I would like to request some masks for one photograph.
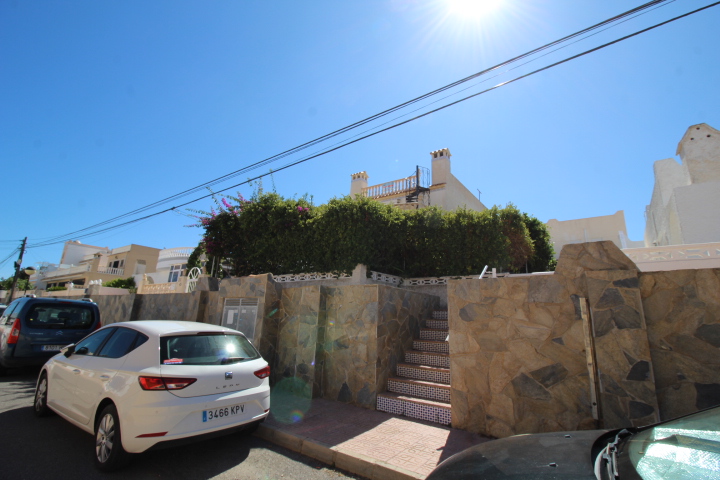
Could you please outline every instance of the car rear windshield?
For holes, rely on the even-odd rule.
[[[28,328],[51,329],[89,329],[93,324],[95,320],[95,312],[92,307],[83,305],[58,303],[46,304],[39,303],[32,306],[26,316]]]
[[[203,333],[195,335],[169,336],[161,338],[161,365],[221,365],[237,363],[248,360],[260,358],[260,354],[243,335],[231,334],[222,334]]]

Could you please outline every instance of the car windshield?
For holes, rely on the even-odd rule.
[[[40,303],[32,306],[27,315],[27,325],[31,328],[54,329],[87,329],[91,327],[94,321],[94,311],[90,306],[67,303],[68,304],[58,303],[46,304]]]
[[[195,335],[169,336],[161,338],[161,345],[160,360],[162,365],[217,365],[230,364],[260,358],[260,354],[243,335],[231,334],[220,334],[202,333]]]
[[[630,438],[626,446],[629,458],[640,477],[645,480],[665,479],[684,480],[710,479],[715,478],[720,470],[720,406],[712,409],[662,424],[637,433]]]

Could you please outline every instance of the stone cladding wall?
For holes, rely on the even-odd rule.
[[[278,320],[280,316],[280,297],[282,289],[280,285],[273,281],[269,273],[246,277],[237,277],[223,279],[219,284],[218,292],[208,292],[209,296],[206,310],[203,317],[205,322],[220,325],[226,298],[239,299],[257,299],[258,312],[254,330],[253,343],[264,357],[271,364],[277,353]]]
[[[201,298],[205,292],[200,292],[196,291],[191,293],[163,294],[162,295],[156,294],[135,295],[135,299],[131,316],[131,320],[169,320],[202,321]]]
[[[294,395],[310,395],[374,409],[378,392],[385,392],[387,379],[392,374],[405,349],[411,349],[413,337],[418,335],[422,319],[430,317],[437,298],[393,287],[378,285],[357,285],[337,287],[321,287],[314,285],[305,287],[283,288],[278,326],[277,353],[274,361],[273,380],[275,384],[285,383],[284,390],[292,389]]]
[[[720,269],[706,269],[643,273],[640,276],[640,287],[648,330],[653,368],[655,373],[658,399],[662,419],[668,419],[720,404]]]
[[[91,297],[98,306],[100,313],[101,320],[103,325],[131,320],[131,315],[136,295],[132,294],[129,295],[96,295]]]
[[[448,294],[452,382],[451,401],[454,427],[498,437],[515,434],[648,424],[658,419],[650,352],[639,293],[637,271],[631,261],[611,241],[564,246],[555,275],[475,280],[450,280]],[[598,411],[599,423],[593,416],[591,387],[585,343],[585,331],[591,324],[581,313],[580,302],[587,302],[590,314],[596,321],[593,337],[597,373]]]

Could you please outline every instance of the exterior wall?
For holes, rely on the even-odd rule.
[[[452,381],[451,400],[454,427],[499,437],[517,434],[594,428],[599,424],[606,428],[648,424],[658,420],[657,405],[647,332],[643,318],[638,286],[637,271],[627,257],[609,241],[595,243],[568,245],[562,251],[557,270],[554,275],[475,280],[454,280],[449,282],[448,293]],[[601,381],[591,383],[585,340],[587,334]],[[591,386],[599,397],[597,414],[593,414]],[[590,315],[583,315],[581,303],[588,306]]]
[[[623,210],[611,215],[593,217],[563,221],[551,219],[547,222],[557,259],[563,247],[568,244],[572,244],[607,240],[611,241],[619,248],[643,247],[645,243],[629,241],[627,235],[627,228]]]
[[[451,211],[455,210],[460,207],[464,207],[476,211],[482,211],[488,208],[472,193],[454,176],[448,172],[447,181],[444,188],[431,189],[430,196],[430,205],[434,205],[439,206],[446,210]]]
[[[655,185],[650,204],[646,209],[647,220],[645,238],[646,244],[658,246],[715,242],[720,241],[720,210],[711,207],[718,205],[720,201],[720,132],[705,124],[700,124],[689,127],[678,146],[677,153],[681,158],[681,164],[671,158],[658,161],[654,163]]]
[[[273,383],[276,384],[287,378],[297,379],[300,385],[307,387],[302,389],[306,395],[319,396],[320,390],[320,379],[315,375],[316,367],[322,368],[317,359],[320,301],[320,286],[310,286],[300,288],[283,288],[278,322],[276,355],[274,359],[272,371]]]
[[[127,295],[104,295],[92,297],[94,302],[98,305],[103,326],[105,325],[132,320],[132,314],[136,296],[134,293]]]
[[[385,391],[387,379],[394,371],[405,350],[411,349],[412,339],[418,335],[422,319],[429,318],[437,298],[397,288],[377,285],[356,285],[339,287],[310,286],[298,288],[283,288],[277,339],[277,353],[274,364],[273,380],[283,394],[290,392],[299,398],[319,397],[374,409],[378,393]]]
[[[318,362],[322,366],[320,382],[320,397],[366,407],[373,408],[376,394],[376,362],[379,357],[377,347],[377,332],[379,317],[379,308],[378,287],[374,285],[324,288],[323,303],[321,304],[318,343],[323,346],[318,349]]]
[[[482,211],[487,209],[485,205],[456,178],[451,174],[450,149],[441,149],[430,153],[431,159],[431,179],[430,192],[424,192],[420,194],[417,203],[407,203],[406,198],[408,192],[390,193],[372,197],[381,202],[402,209],[411,209],[420,208],[431,205],[440,207],[450,211],[463,207],[477,211]],[[366,172],[351,174],[351,196],[362,193],[362,189],[367,187],[368,176]],[[407,180],[403,179],[395,182]]]
[[[201,298],[206,292],[197,292],[159,295],[135,295],[135,301],[133,307],[132,320],[169,320],[198,321],[202,322],[203,318],[203,312],[201,306],[204,303]]]
[[[83,244],[78,241],[67,241],[64,246],[60,262],[61,265],[77,265],[81,263],[86,256],[99,252],[103,253],[107,253],[111,250],[107,247],[102,247]]]
[[[622,250],[637,266],[640,271],[645,272],[680,270],[691,269],[703,269],[720,268],[720,242],[713,243],[686,245],[672,245],[660,247],[653,247],[630,249]]]
[[[658,401],[662,419],[668,419],[720,404],[720,268],[712,269],[645,273],[640,275],[640,286],[648,329],[653,368],[655,372]]]
[[[675,212],[677,212],[678,229],[682,233],[681,244],[691,244],[720,241],[720,182],[706,182],[699,184],[676,188],[675,193]]]
[[[281,287],[273,281],[270,275],[264,274],[246,277],[223,279],[220,283],[217,292],[209,297],[204,317],[207,323],[220,325],[226,298],[240,299],[245,298],[258,300],[258,314],[256,320],[253,342],[265,359],[275,358],[276,352],[276,340],[278,332],[278,320],[279,316]]]

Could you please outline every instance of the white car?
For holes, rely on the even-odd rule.
[[[43,366],[38,378],[34,403],[35,415],[44,416],[52,411],[96,437],[95,462],[99,469],[106,471],[118,468],[126,463],[130,453],[141,453],[157,445],[207,434],[222,433],[238,428],[254,428],[268,416],[270,405],[269,366],[243,334],[235,330],[208,324],[178,321],[131,321],[105,326],[75,344],[66,347]]]

